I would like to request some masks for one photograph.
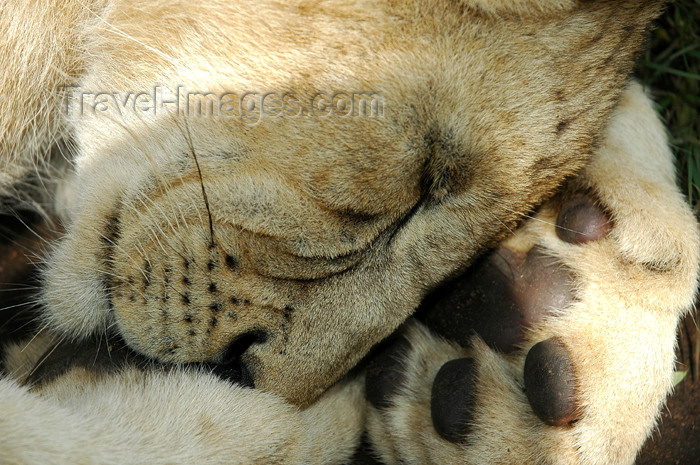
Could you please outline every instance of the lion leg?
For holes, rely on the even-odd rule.
[[[673,163],[663,128],[641,87],[633,83],[626,91],[590,164],[564,194],[542,206],[537,214],[462,278],[430,297],[422,314],[426,326],[452,340],[448,341],[415,321],[406,329],[400,342],[388,348],[368,371],[367,382],[369,440],[384,463],[631,464],[645,439],[652,433],[661,406],[672,385],[676,328],[680,317],[690,308],[697,287],[698,233],[696,221],[675,186]]]
[[[75,369],[45,387],[32,391],[7,378],[0,378],[0,407],[3,413],[0,423],[0,460],[4,463],[56,464],[93,463],[123,463],[214,464],[338,464],[346,462],[358,442],[364,418],[362,410],[357,408],[362,402],[362,378],[340,383],[323,395],[317,403],[305,410],[299,410],[276,395],[242,387],[220,380],[208,373],[140,371],[135,369],[125,370],[113,376],[98,377],[84,369]]]

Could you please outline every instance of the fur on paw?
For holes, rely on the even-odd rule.
[[[398,340],[381,351],[368,370],[366,395],[368,399],[368,438],[383,463],[544,464],[630,464],[654,427],[660,407],[671,388],[677,322],[692,303],[697,281],[698,253],[697,224],[675,189],[672,162],[660,124],[641,88],[633,84],[627,91],[590,166],[557,197],[546,204],[514,234],[459,278],[434,292]]]

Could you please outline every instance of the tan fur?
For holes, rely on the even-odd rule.
[[[83,368],[72,370],[60,379],[41,388],[39,396],[9,379],[0,379],[0,407],[4,410],[0,422],[0,464],[51,464],[143,463],[155,464],[192,463],[215,464],[314,464],[343,463],[352,453],[360,437],[363,420],[361,383],[357,380],[338,384],[328,391],[310,408],[300,411],[276,395],[233,385],[204,372],[178,371],[164,372],[127,369],[114,376],[96,376]]]
[[[56,138],[74,142],[74,173],[58,187],[57,204],[69,227],[45,264],[43,297],[45,330],[61,339],[83,339],[107,333],[120,335],[135,351],[164,363],[227,362],[227,349],[243,336],[250,343],[238,352],[261,392],[240,391],[199,373],[131,373],[92,380],[74,370],[37,396],[3,380],[0,401],[27,407],[11,410],[0,429],[44,441],[67,415],[75,431],[93,431],[84,446],[64,435],[65,444],[28,457],[7,438],[18,461],[39,461],[56,454],[66,460],[85,449],[85,462],[98,462],[93,446],[114,440],[101,434],[114,414],[126,429],[124,443],[139,442],[124,459],[178,456],[180,437],[156,436],[162,449],[143,444],[131,426],[140,422],[141,411],[99,412],[80,424],[81,408],[108,408],[110,396],[141,399],[137,386],[154,386],[144,397],[154,402],[200,389],[205,402],[164,413],[191,435],[200,428],[189,419],[189,407],[219,414],[232,406],[216,402],[230,395],[231,403],[251,410],[258,403],[272,413],[244,412],[241,423],[214,422],[225,431],[212,436],[230,445],[211,450],[210,463],[229,460],[232,451],[258,461],[299,461],[310,449],[293,445],[308,440],[314,450],[325,446],[319,436],[337,434],[336,450],[309,463],[343,461],[357,440],[362,419],[347,412],[347,422],[336,422],[356,399],[359,380],[323,393],[410,315],[428,290],[468,266],[477,253],[501,240],[520,220],[588,162],[625,85],[644,33],[662,2],[485,1],[230,2],[221,0],[161,2],[126,0],[26,4],[7,0],[0,8],[0,65],[18,72],[0,82],[5,111],[0,114],[1,194],[8,195],[37,158],[45,157]],[[592,320],[603,326],[611,321],[593,310],[610,303],[649,320],[649,341],[663,344],[657,360],[640,362],[639,368],[658,368],[646,407],[636,413],[623,411],[640,386],[634,385],[622,400],[622,418],[641,422],[618,451],[605,452],[600,459],[627,463],[650,428],[669,379],[674,323],[691,298],[697,263],[696,225],[675,193],[663,132],[637,89],[631,89],[624,109],[638,103],[647,120],[620,117],[623,127],[608,126],[607,143],[636,147],[624,124],[638,124],[655,130],[641,154],[624,152],[615,163],[604,155],[618,149],[604,145],[584,176],[614,214],[617,227],[605,250],[561,251],[568,262],[579,252],[581,268],[610,264],[603,274],[584,275],[583,282],[591,283]],[[61,105],[81,92],[148,92],[158,85],[204,92],[290,93],[307,106],[318,92],[378,93],[384,110],[375,116],[184,117],[165,111],[152,116],[135,111],[63,114]],[[548,324],[541,333],[569,334],[585,345],[593,336],[623,349],[637,341],[636,331],[591,333],[582,319]],[[592,384],[586,395],[603,410],[590,416],[597,421],[611,399],[597,361],[618,361],[616,346],[601,350],[600,360],[577,359]],[[280,437],[250,450],[231,439],[251,424],[264,425],[276,412],[283,418],[268,427]],[[604,431],[585,421],[577,440],[587,464],[599,443],[619,435],[620,424]],[[536,430],[533,450],[546,455],[571,450],[571,442],[557,442],[562,433]],[[506,389],[492,401],[515,406],[500,418],[527,443],[533,440],[512,417],[523,413]],[[323,409],[324,399],[344,405],[339,413],[321,412],[329,427],[294,426],[299,417]],[[47,409],[47,427],[23,418],[31,409]],[[616,163],[631,162],[631,176],[620,188]],[[494,361],[493,385],[513,366]],[[423,443],[400,440],[396,445],[410,455]],[[649,153],[648,170],[634,170],[642,154]],[[596,280],[612,278],[612,291],[600,291]],[[274,459],[259,454],[268,446],[280,452]],[[658,213],[670,207],[674,215],[657,221]],[[512,457],[512,463],[523,463],[529,451]],[[550,233],[530,225],[544,242]],[[310,407],[301,413],[285,402]],[[631,292],[640,282],[647,293]]]

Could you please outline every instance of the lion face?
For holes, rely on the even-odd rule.
[[[474,256],[497,240],[584,164],[627,78],[642,33],[659,6],[646,1],[623,8],[613,3],[573,5],[561,10],[494,16],[469,5],[437,3],[395,6],[379,1],[352,7],[305,8],[302,3],[249,5],[211,2],[203,6],[165,4],[146,22],[133,20],[144,12],[128,3],[105,13],[113,28],[91,32],[96,52],[72,97],[80,101],[80,114],[70,119],[79,151],[76,157],[76,198],[67,234],[50,258],[45,277],[47,321],[77,338],[105,331],[115,331],[136,351],[166,363],[209,362],[263,389],[278,392],[299,405],[314,400],[412,312],[426,292],[470,263]],[[192,103],[191,94],[206,95],[206,102]],[[171,91],[158,101],[157,86]],[[176,93],[179,104],[162,103]]]

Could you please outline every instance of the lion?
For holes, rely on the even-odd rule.
[[[645,33],[664,2],[443,0],[395,2],[274,2],[72,0],[2,4],[0,61],[8,71],[0,86],[5,110],[0,117],[1,192],[13,208],[35,206],[62,219],[66,233],[52,243],[42,265],[40,330],[27,342],[7,347],[1,388],[0,450],[8,463],[192,463],[343,463],[349,461],[365,428],[375,455],[385,463],[504,463],[629,464],[651,431],[672,379],[676,323],[691,304],[697,286],[698,238],[696,222],[677,190],[666,136],[646,94],[629,76]],[[453,279],[454,296],[439,286]],[[408,319],[423,302],[418,320]],[[491,297],[508,294],[508,303]]]

